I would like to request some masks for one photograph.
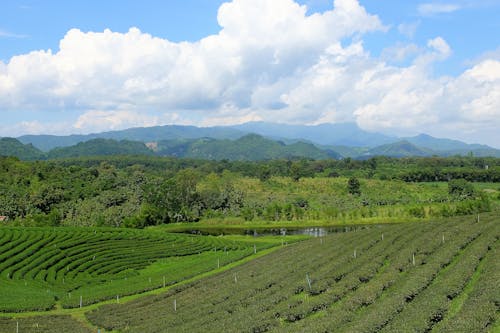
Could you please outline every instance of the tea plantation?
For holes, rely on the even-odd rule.
[[[479,221],[471,216],[427,223],[390,225],[313,239],[295,244],[214,276],[171,290],[165,294],[141,298],[125,304],[105,305],[87,314],[87,318],[97,327],[127,332],[375,332],[486,332],[497,330],[500,304],[499,216],[483,214]]]
[[[48,310],[56,307],[69,308],[83,306],[108,299],[119,299],[120,297],[166,286],[221,266],[254,253],[254,244],[246,242],[226,239],[219,237],[161,233],[142,230],[101,228],[14,228],[2,227],[0,231],[0,312],[17,312],[31,310]],[[255,250],[272,246],[273,242],[257,242]]]
[[[500,219],[497,212],[475,215],[426,222],[380,225],[282,245],[276,250],[225,270],[186,282],[189,277],[253,254],[255,242],[257,250],[278,244],[277,239],[240,241],[236,238],[169,234],[157,231],[117,229],[18,228],[0,228],[1,305],[0,332],[217,332],[498,332],[500,319],[500,262],[499,257]],[[160,287],[152,295],[138,295],[129,299],[118,297]],[[26,313],[29,309],[38,311]]]

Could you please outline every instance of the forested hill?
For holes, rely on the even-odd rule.
[[[172,125],[166,125],[164,126],[144,127],[132,128],[123,130],[113,131],[83,135],[58,136],[54,135],[25,135],[18,138],[23,144],[31,143],[40,150],[47,152],[57,147],[66,147],[75,145],[79,143],[99,138],[103,139],[124,140],[147,142],[154,142],[164,140],[187,139],[193,139],[207,137],[218,139],[236,139],[245,135],[246,133],[235,129],[220,127],[212,127],[204,128],[192,126]]]
[[[144,143],[135,141],[124,140],[118,141],[110,139],[94,139],[89,141],[79,143],[74,146],[68,147],[56,148],[50,151],[47,155],[48,159],[57,158],[84,157],[87,156],[99,156],[122,155],[154,155],[153,151],[148,148]]]
[[[341,158],[340,154],[330,150],[322,150],[310,143],[298,142],[288,145],[278,141],[271,140],[255,134],[250,134],[236,140],[219,140],[207,138],[192,140],[177,140],[159,141],[157,154],[163,156],[168,156],[185,157],[218,160],[244,160],[251,161],[277,159],[309,158],[314,159]]]
[[[14,156],[24,160],[50,159],[97,156],[127,155],[168,156],[215,160],[238,160],[255,161],[260,160],[305,158],[314,159],[341,158],[341,156],[333,151],[320,149],[310,143],[298,142],[287,145],[281,142],[268,139],[258,135],[248,135],[236,140],[220,140],[209,138],[168,140],[146,144],[142,142],[126,140],[117,141],[110,139],[94,139],[68,147],[55,148],[46,153],[37,149],[30,144],[25,145],[13,138],[4,138],[0,143],[0,156]]]
[[[35,147],[31,144],[23,144],[16,139],[12,138],[0,138],[0,156],[14,156],[20,159],[25,160],[35,160],[44,158],[44,153]]]
[[[486,146],[476,145],[477,150],[460,149],[456,150],[434,150],[416,145],[409,140],[405,140],[372,148],[339,146],[318,146],[308,142],[293,140],[289,140],[287,144],[281,141],[271,139],[255,134],[249,134],[236,139],[216,139],[207,137],[195,139],[178,139],[154,141],[145,143],[140,141],[104,139],[100,138],[78,143],[72,146],[55,148],[46,153],[29,144],[23,144],[15,138],[4,138],[0,140],[0,156],[14,156],[24,160],[33,160],[96,156],[127,155],[145,155],[168,156],[215,160],[228,160],[251,161],[279,159],[297,159],[304,158],[318,160],[332,158],[337,159],[349,157],[359,159],[367,159],[375,156],[404,157],[446,156],[460,155],[465,156],[471,155],[481,157],[487,156],[500,157],[500,151]],[[443,147],[452,147],[444,138],[435,140],[445,140]],[[467,146],[462,143],[462,148]]]

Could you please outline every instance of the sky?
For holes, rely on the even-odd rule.
[[[410,136],[422,133],[500,147],[500,0],[232,0],[137,1],[117,0],[58,1],[54,0],[3,0],[0,8],[0,135],[91,133],[133,127],[172,124],[186,124],[198,126],[227,125],[255,121],[313,125],[323,123],[355,122],[364,130],[400,136]]]

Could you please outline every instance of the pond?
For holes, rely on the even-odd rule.
[[[348,232],[365,229],[379,226],[377,225],[351,225],[347,226],[321,227],[309,227],[303,228],[291,227],[269,228],[250,228],[246,229],[242,228],[201,228],[181,230],[176,232],[193,234],[204,235],[251,235],[255,237],[264,236],[275,236],[298,235],[305,235],[315,237],[320,237],[328,235],[328,234]]]

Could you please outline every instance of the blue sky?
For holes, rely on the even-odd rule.
[[[363,129],[399,135],[413,135],[421,132],[500,147],[499,120],[500,99],[498,70],[500,58],[500,0],[401,1],[397,0],[299,0],[235,0],[219,11],[224,0],[149,1],[97,0],[77,1],[34,0],[16,1],[5,0],[0,6],[0,113],[4,122],[0,135],[19,135],[27,133],[51,133],[86,132],[171,123],[182,123],[203,126],[258,120],[311,124],[326,122],[356,121]],[[299,5],[308,6],[303,16]],[[59,45],[64,41],[65,49],[62,53]],[[122,52],[134,53],[130,58]]]

